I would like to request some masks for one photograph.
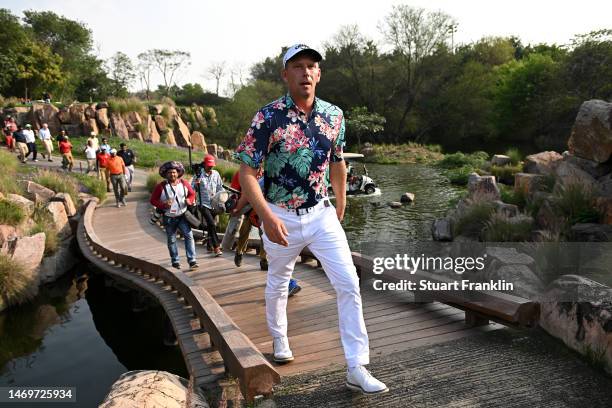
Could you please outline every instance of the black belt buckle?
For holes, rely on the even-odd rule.
[[[327,199],[325,199],[324,202],[324,206],[326,207],[330,207],[330,205],[331,205],[329,200]]]

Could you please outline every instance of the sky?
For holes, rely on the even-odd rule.
[[[191,65],[180,73],[177,83],[198,82],[207,90],[214,91],[215,82],[206,71],[212,63],[224,63],[228,71],[233,70],[247,80],[250,67],[255,63],[278,54],[282,47],[301,42],[318,49],[335,34],[342,25],[357,24],[363,33],[384,47],[379,27],[394,5],[404,4],[432,11],[443,11],[453,17],[459,24],[454,44],[474,42],[486,36],[519,36],[524,43],[546,43],[567,44],[576,35],[604,28],[612,28],[612,0],[555,1],[543,0],[403,0],[352,1],[348,0],[314,0],[299,2],[228,0],[177,0],[171,1],[143,0],[0,0],[0,7],[7,8],[20,17],[23,10],[48,10],[83,23],[92,30],[96,51],[99,57],[105,59],[120,51],[135,59],[138,54],[151,48],[178,49],[191,53]],[[220,88],[223,95],[229,76]],[[160,84],[161,76],[154,80]]]

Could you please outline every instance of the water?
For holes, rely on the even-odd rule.
[[[80,264],[74,272],[52,286],[44,288],[32,303],[0,313],[0,386],[65,386],[76,387],[77,403],[69,406],[95,407],[103,400],[113,382],[124,372],[137,369],[161,369],[183,376],[188,376],[178,347],[167,348],[162,345],[162,310],[157,306],[140,313],[132,313],[130,306],[130,294],[105,285],[105,277],[99,274],[88,279],[78,275],[87,272],[87,264]],[[48,407],[67,405],[63,404],[44,403]]]

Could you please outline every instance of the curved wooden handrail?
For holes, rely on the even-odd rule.
[[[274,385],[280,382],[280,375],[251,341],[219,305],[205,288],[199,286],[189,277],[180,271],[171,271],[162,266],[125,254],[106,248],[95,233],[93,226],[93,216],[99,200],[93,199],[85,204],[85,210],[80,220],[82,224],[86,242],[94,252],[118,265],[141,272],[162,281],[178,292],[191,307],[222,357],[229,374],[238,379],[241,391],[246,401],[251,403],[257,395],[270,395]],[[81,238],[79,245],[83,245]]]

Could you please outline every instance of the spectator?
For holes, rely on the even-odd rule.
[[[180,230],[184,238],[186,255],[189,263],[190,269],[197,269],[198,265],[196,261],[195,247],[193,235],[189,224],[185,217],[187,207],[194,204],[195,194],[190,184],[181,178],[184,173],[184,166],[179,162],[173,160],[162,165],[159,170],[159,174],[166,179],[157,184],[151,196],[150,203],[158,209],[163,211],[163,224],[165,228],[167,236],[167,243],[171,259],[172,266],[180,270],[179,256],[176,243],[176,231]]]
[[[51,103],[51,95],[47,92],[45,91],[43,94],[43,99],[45,103]]]
[[[14,144],[13,132],[11,131],[9,126],[5,126],[3,129],[3,133],[7,147],[7,149],[11,152],[15,151],[14,150]]]
[[[52,162],[51,156],[53,149],[52,137],[47,123],[43,123],[42,128],[38,131],[38,136],[42,143],[45,149],[47,156],[47,161]],[[43,158],[45,158],[45,154],[42,154]]]
[[[87,140],[88,144],[91,140],[92,143],[92,146],[95,150],[96,152],[99,148],[99,141],[97,137],[95,132],[91,131],[93,132],[90,132],[90,135]]]
[[[17,147],[19,154],[19,159],[22,163],[26,163],[26,157],[28,153],[28,148],[26,136],[23,131],[22,127],[18,126],[17,130],[13,134]]]
[[[37,162],[37,147],[35,141],[35,135],[30,124],[26,124],[25,128],[26,128],[23,132],[26,137],[26,141],[28,148],[28,152],[26,156],[26,157],[30,155],[31,152],[33,154],[32,159],[32,161]]]
[[[110,175],[111,182],[116,200],[116,206],[118,207],[127,205],[125,198],[127,194],[127,188],[125,176],[125,165],[121,157],[117,156],[117,152],[114,148],[109,151],[111,156],[108,160],[107,165],[108,172]]]
[[[120,143],[120,149],[118,154],[124,161],[127,170],[126,175],[128,190],[131,193],[133,179],[134,175],[134,164],[136,161],[136,157],[134,153],[125,143]]]
[[[73,168],[72,144],[69,140],[68,136],[64,136],[59,143],[59,150],[62,155],[63,160],[62,163],[62,168],[71,172]]]
[[[110,153],[111,149],[112,149],[108,142],[106,138],[102,138],[102,144],[100,145],[100,149],[104,148],[106,151],[106,152]]]
[[[98,178],[104,182],[106,186],[107,192],[111,192],[110,176],[108,172],[107,165],[108,161],[110,157],[109,153],[102,147],[98,152],[96,156],[98,169]]]
[[[95,171],[96,165],[96,149],[94,149],[92,140],[88,140],[86,148],[84,149],[86,157],[87,163],[87,169],[86,174],[89,174],[90,171]]]
[[[222,255],[219,238],[216,231],[216,226],[214,218],[215,214],[212,208],[211,198],[219,192],[224,190],[220,174],[212,168],[216,165],[214,156],[207,154],[203,161],[203,168],[198,175],[193,177],[192,185],[199,194],[198,201],[199,210],[207,225],[208,239],[216,257]]]

